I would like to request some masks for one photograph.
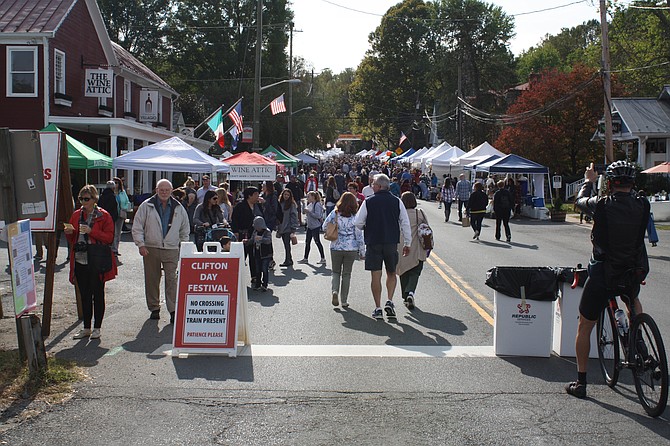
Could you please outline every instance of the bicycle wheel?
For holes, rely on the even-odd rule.
[[[635,351],[631,357],[634,361],[633,373],[636,391],[643,407],[650,416],[656,417],[662,414],[666,407],[668,395],[668,368],[665,348],[658,327],[651,316],[643,313],[635,317],[631,329],[631,336],[634,336],[631,346]]]
[[[610,308],[606,307],[601,314],[597,322],[597,338],[598,356],[601,369],[604,378],[608,386],[613,387],[617,384],[620,368],[620,341],[615,321]]]

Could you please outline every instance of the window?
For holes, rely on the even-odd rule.
[[[131,94],[132,92],[131,87],[131,83],[129,80],[125,80],[124,83],[124,112],[130,112],[132,111]]]
[[[646,147],[647,153],[653,153],[666,154],[666,139],[648,139],[646,143]]]
[[[54,92],[56,93],[65,94],[65,53],[59,50],[55,49],[54,52]]]
[[[22,97],[37,97],[37,47],[7,47],[7,65],[8,69],[7,78],[7,96]]]

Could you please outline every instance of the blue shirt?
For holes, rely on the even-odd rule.
[[[167,201],[167,206],[164,208],[162,203],[159,199],[157,209],[161,220],[163,236],[164,237],[166,236],[169,230],[169,225],[170,217],[172,213],[172,201],[170,200]]]

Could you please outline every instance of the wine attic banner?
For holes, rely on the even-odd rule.
[[[113,98],[113,70],[109,69],[86,69],[85,78],[85,97],[92,97]]]

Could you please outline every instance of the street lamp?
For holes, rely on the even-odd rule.
[[[310,106],[306,106],[308,107],[304,107],[296,111],[291,113],[291,115],[294,115],[298,113],[303,111],[312,110],[312,107]]]
[[[283,83],[287,83],[291,85],[301,83],[301,79],[288,79],[277,82],[261,87],[259,80],[256,81],[256,88],[254,98],[254,107],[253,130],[253,138],[252,149],[259,148],[260,140],[259,136],[260,126],[260,92],[267,89]]]

